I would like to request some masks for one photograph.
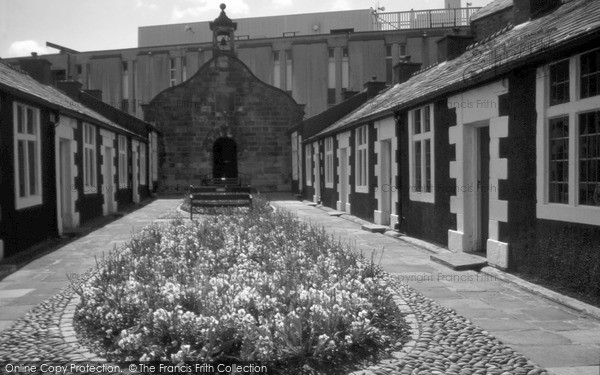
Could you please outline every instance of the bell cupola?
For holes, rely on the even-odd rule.
[[[234,34],[237,28],[237,22],[233,22],[225,13],[226,4],[220,4],[221,14],[213,21],[208,23],[213,35],[213,50],[215,54],[222,53],[234,54]]]

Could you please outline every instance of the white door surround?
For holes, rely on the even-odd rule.
[[[375,169],[375,176],[377,183],[374,195],[377,202],[377,210],[374,211],[374,220],[376,224],[383,225],[388,225],[393,229],[399,221],[399,218],[395,208],[398,202],[398,187],[394,185],[398,174],[398,164],[395,158],[394,152],[398,147],[398,143],[396,135],[396,123],[392,116],[374,123],[377,134],[377,139],[374,145],[377,166]]]
[[[77,176],[78,178],[78,168],[75,162],[77,150],[77,142],[74,137],[75,129],[77,129],[77,120],[66,116],[61,116],[60,121],[56,127],[55,134],[55,158],[56,186],[57,230],[59,235],[64,233],[65,228],[76,227],[79,225],[79,214],[75,209],[77,200],[79,199],[79,193],[74,184]]]
[[[457,229],[448,231],[448,248],[457,252],[477,250],[478,235],[481,231],[481,225],[488,225],[488,238],[486,242],[486,254],[488,262],[501,268],[508,268],[508,244],[499,241],[499,222],[508,222],[508,202],[498,199],[498,190],[499,180],[507,180],[508,159],[499,157],[499,139],[508,137],[508,116],[498,117],[498,96],[508,92],[507,81],[500,81],[447,98],[448,106],[456,109],[457,125],[449,128],[449,143],[456,145],[456,160],[450,162],[450,178],[456,179],[456,194],[450,198],[450,211],[456,215]],[[489,126],[489,203],[489,219],[487,223],[479,223],[479,217],[477,180],[479,165],[478,139],[479,135],[478,127]]]
[[[313,202],[318,203],[321,201],[321,190],[320,192],[321,184],[321,165],[320,154],[319,141],[312,143],[313,153],[313,170],[314,180],[313,187],[314,189]]]
[[[337,190],[338,194],[338,200],[336,203],[336,210],[350,213],[351,205],[350,207],[349,194],[351,189],[350,180],[350,173],[351,169],[350,162],[350,157],[352,149],[349,144],[350,132],[346,132],[337,135],[338,150],[336,150],[338,162],[337,170],[338,180]]]

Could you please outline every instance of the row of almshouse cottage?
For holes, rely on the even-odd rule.
[[[514,0],[513,23],[505,25],[492,35],[461,49],[465,39],[450,36],[440,42],[441,63],[413,74],[334,121],[323,121],[319,130],[301,125],[293,129],[295,177],[304,198],[401,231],[409,235],[444,245],[454,252],[478,252],[486,256],[488,263],[510,271],[539,277],[600,300],[600,1],[582,0],[558,1]],[[408,62],[395,67],[401,71],[415,67]]]
[[[0,192],[0,259],[13,255],[42,240],[59,235],[93,218],[115,212],[125,205],[139,202],[149,196],[157,176],[156,163],[157,133],[152,126],[104,104],[90,95],[75,88],[68,95],[50,86],[44,85],[23,72],[0,61]]]

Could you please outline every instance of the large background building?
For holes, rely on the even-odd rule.
[[[479,8],[461,8],[459,0],[446,0],[442,9],[379,13],[371,9],[239,19],[235,42],[238,58],[246,64],[257,78],[289,93],[299,104],[305,104],[305,116],[312,116],[343,100],[346,94],[362,90],[363,84],[374,76],[389,83],[393,82],[393,66],[408,56],[414,62],[427,66],[437,61],[437,41],[447,34],[470,34],[469,18]],[[140,105],[150,102],[155,96],[166,88],[180,84],[194,75],[203,64],[212,58],[212,37],[207,22],[140,27],[138,34],[139,47],[127,49],[80,52],[51,43],[48,46],[59,49],[61,53],[36,57],[5,59],[13,64],[26,64],[25,59],[44,58],[52,64],[52,80],[72,79],[80,81],[86,90],[99,90],[103,101],[141,118],[143,114]]]

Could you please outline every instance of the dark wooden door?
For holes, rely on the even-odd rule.
[[[228,137],[221,137],[214,142],[213,149],[213,178],[238,178],[237,153],[237,146],[234,140]]]

